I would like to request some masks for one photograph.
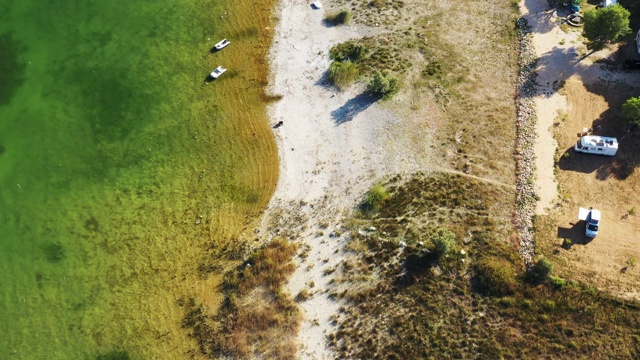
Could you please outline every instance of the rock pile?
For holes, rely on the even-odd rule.
[[[517,114],[516,125],[517,130],[515,151],[516,167],[516,227],[520,236],[520,252],[523,257],[527,267],[531,266],[534,255],[534,238],[533,219],[537,198],[534,185],[535,181],[535,163],[534,142],[536,135],[535,127],[537,119],[534,100],[536,80],[536,74],[535,70],[537,59],[532,44],[532,38],[531,29],[526,19],[521,18],[516,22],[519,41],[519,73],[517,86],[516,103]]]

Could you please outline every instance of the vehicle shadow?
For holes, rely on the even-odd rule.
[[[564,240],[560,246],[561,247],[567,250],[576,245],[586,245],[590,243],[593,239],[586,236],[585,233],[585,229],[586,223],[582,220],[580,220],[575,223],[570,223],[571,227],[570,228],[558,226],[557,231],[557,238]]]
[[[563,154],[557,162],[558,167],[562,170],[586,173],[592,173],[595,171],[601,172],[601,169],[609,167],[613,160],[609,157],[599,155],[585,154],[577,152],[572,148],[568,148]]]
[[[351,120],[360,113],[365,110],[378,100],[378,97],[373,96],[366,92],[364,92],[347,101],[346,103],[337,109],[331,112],[332,117],[336,123],[338,125]]]

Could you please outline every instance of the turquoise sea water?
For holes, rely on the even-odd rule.
[[[183,356],[193,345],[179,325],[184,311],[175,303],[178,295],[188,296],[198,278],[193,273],[218,237],[232,237],[240,225],[229,225],[217,232],[216,225],[244,216],[267,201],[270,189],[259,187],[259,175],[246,176],[254,151],[235,133],[249,131],[232,124],[220,99],[226,87],[233,87],[234,77],[202,87],[203,79],[217,64],[207,52],[218,36],[213,18],[224,9],[221,1],[169,0],[58,0],[2,0],[0,10],[0,359],[42,359],[169,358]],[[255,35],[250,28],[244,32],[247,43]],[[221,56],[234,56],[233,50]],[[240,97],[234,89],[230,96]]]

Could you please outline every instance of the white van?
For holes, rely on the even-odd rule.
[[[617,139],[612,137],[594,136],[584,136],[579,139],[574,146],[574,151],[579,152],[601,155],[613,156],[617,153],[618,147],[618,143]]]
[[[587,209],[583,208],[579,208],[578,220],[584,220],[586,224],[585,235],[590,238],[595,238],[598,234],[601,217],[601,211],[591,208]]]

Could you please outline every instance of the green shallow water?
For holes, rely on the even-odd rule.
[[[203,86],[203,80],[219,59],[237,57],[232,47],[219,54],[205,56],[223,27],[243,26],[237,49],[259,42],[260,32],[246,20],[216,24],[212,16],[226,10],[220,1],[171,0],[85,1],[4,0],[0,5],[0,319],[0,358],[23,359],[89,359],[125,355],[131,358],[176,358],[189,355],[194,345],[180,325],[184,310],[176,304],[177,299],[191,296],[197,283],[206,280],[196,269],[212,262],[217,250],[229,244],[268,201],[275,179],[270,163],[275,163],[275,148],[270,140],[255,141],[255,134],[264,137],[268,129],[260,103],[250,99],[260,90],[244,90],[242,67],[226,79]],[[243,100],[247,110],[237,115],[227,107]],[[249,117],[240,127],[238,117]]]

